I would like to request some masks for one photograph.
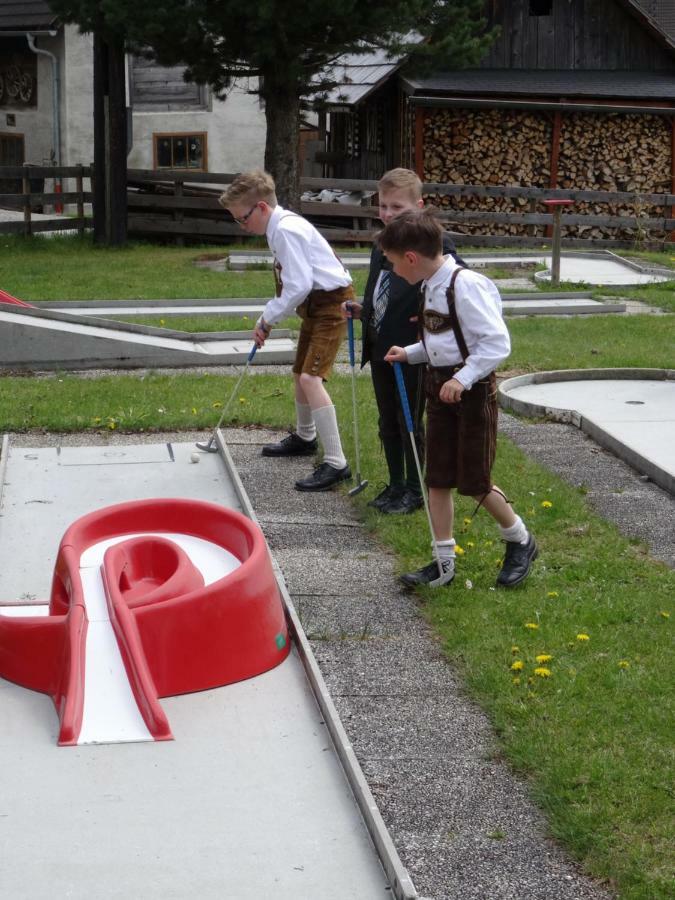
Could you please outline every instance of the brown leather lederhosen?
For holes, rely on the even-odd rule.
[[[454,288],[456,278],[463,267],[458,267],[453,273],[446,295],[448,303],[448,314],[425,310],[423,294],[420,315],[421,339],[424,345],[424,330],[437,334],[452,329],[463,361],[460,365],[435,367],[428,364],[426,382],[427,412],[426,484],[432,488],[456,488],[461,495],[482,496],[491,489],[491,471],[496,451],[497,423],[496,380],[494,372],[474,384],[471,389],[463,392],[458,403],[449,404],[439,400],[440,387],[463,367],[469,352],[456,311]]]

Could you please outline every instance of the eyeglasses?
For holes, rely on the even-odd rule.
[[[258,202],[256,202],[246,214],[242,217],[238,218],[233,216],[234,222],[240,225],[244,225],[248,220],[258,206]]]

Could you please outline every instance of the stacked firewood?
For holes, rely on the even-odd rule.
[[[671,132],[668,118],[653,115],[597,114],[562,114],[557,184],[551,185],[553,113],[511,110],[440,109],[425,109],[424,128],[424,181],[440,183],[558,188],[631,193],[635,196],[617,203],[577,201],[573,210],[575,214],[593,214],[597,216],[625,216],[631,223],[627,229],[598,225],[569,226],[565,232],[570,237],[633,240],[637,237],[663,239],[663,233],[653,235],[640,229],[640,219],[663,216],[663,209],[641,200],[641,195],[669,191],[671,182]],[[452,222],[452,211],[512,212],[545,212],[544,207],[526,199],[427,195],[427,199],[449,213],[452,230],[465,233],[500,235],[544,235],[543,227],[518,223],[487,223],[474,225],[464,222]]]
[[[517,110],[447,109],[427,109],[424,124],[424,178],[426,182],[483,185],[516,185],[545,188],[549,185],[550,173],[551,122],[549,118]],[[478,210],[489,212],[528,212],[528,202],[525,198],[459,197],[427,195],[426,200],[442,208],[444,212]],[[479,225],[453,222],[450,218],[452,231],[470,234],[515,235],[532,233],[532,229],[521,224],[495,223]]]
[[[640,219],[663,216],[663,208],[643,201],[641,195],[671,191],[671,122],[663,116],[612,114],[567,114],[562,119],[558,173],[558,187],[629,193],[635,197],[620,203],[597,203],[579,200],[574,207],[574,213],[628,217],[632,227],[621,229],[598,226],[573,226],[567,229],[568,236],[585,238],[608,237],[630,240],[638,236],[643,239],[663,237],[662,232],[654,233],[640,228]]]

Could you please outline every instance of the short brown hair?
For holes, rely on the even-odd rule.
[[[236,203],[248,204],[263,201],[272,206],[277,206],[276,190],[274,179],[270,174],[262,170],[252,170],[252,171],[239,174],[220,196],[219,201],[220,205],[227,208]]]
[[[416,202],[422,198],[422,182],[416,173],[410,169],[402,168],[394,168],[384,173],[378,183],[378,192],[381,193],[394,190],[406,190],[409,194],[412,201]]]
[[[433,210],[429,209],[420,209],[403,212],[391,221],[378,235],[378,242],[381,249],[385,252],[390,251],[401,254],[412,251],[432,260],[442,254],[442,244],[443,230]]]

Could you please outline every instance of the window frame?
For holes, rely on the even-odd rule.
[[[156,171],[162,171],[174,169],[189,172],[208,172],[208,133],[204,131],[196,131],[190,132],[179,131],[175,132],[153,132],[152,136],[153,144],[153,169]],[[158,166],[158,140],[165,138],[184,138],[187,140],[194,137],[198,137],[202,139],[203,150],[202,151],[202,159],[203,163],[202,167],[178,166]]]

